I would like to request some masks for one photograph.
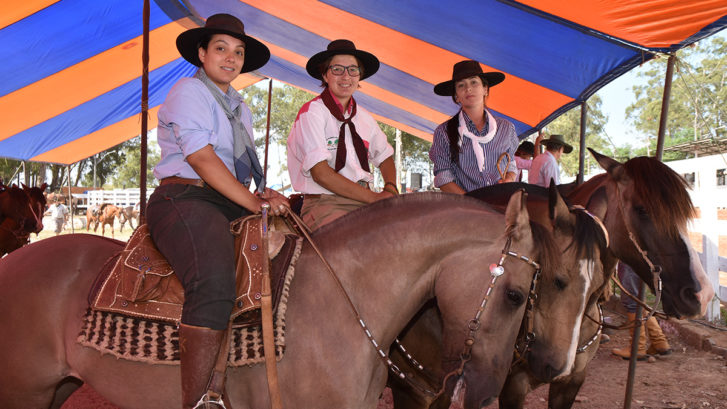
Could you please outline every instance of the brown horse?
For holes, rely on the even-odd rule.
[[[97,210],[93,220],[95,222],[94,227],[94,233],[96,233],[99,225],[102,227],[102,236],[105,236],[105,229],[106,225],[109,225],[111,229],[111,236],[114,237],[114,222],[121,212],[120,208],[112,204],[107,203],[103,203]],[[92,210],[90,208],[87,212],[87,231],[89,226],[89,218],[88,211]]]
[[[524,189],[528,190],[528,211],[532,218],[547,226],[550,233],[541,239],[544,243],[551,243],[561,255],[559,264],[550,270],[544,270],[535,288],[536,300],[523,321],[518,339],[519,365],[527,368],[540,379],[551,380],[557,376],[564,376],[571,372],[579,343],[577,329],[581,326],[584,314],[590,305],[595,305],[597,294],[605,284],[614,264],[603,264],[602,254],[607,253],[607,235],[598,221],[581,209],[569,210],[554,187],[548,190],[541,187],[518,183],[512,183],[483,188],[467,194],[492,204],[497,208],[502,208],[514,192]],[[427,370],[416,378],[420,382],[426,382],[429,388],[437,384],[443,374],[437,353],[441,340],[441,324],[435,306],[431,305],[414,319],[400,337],[401,343]],[[436,400],[421,390],[391,376],[390,379],[396,408],[448,408],[450,403],[448,397],[441,397]],[[394,363],[417,375],[417,370],[398,352],[391,352]]]
[[[651,264],[660,270],[660,277],[663,284],[662,303],[665,314],[679,318],[703,316],[714,295],[714,290],[687,236],[687,222],[694,216],[694,208],[689,195],[686,180],[656,158],[644,157],[633,158],[623,164],[589,149],[600,165],[607,173],[595,176],[568,195],[568,200],[574,204],[586,205],[597,197],[605,197],[608,207],[603,220],[611,238],[610,250],[613,256],[632,266],[635,272],[654,290]],[[638,247],[645,251],[646,256],[642,255]]]
[[[0,256],[11,252],[27,244],[31,233],[36,233],[42,230],[43,226],[42,221],[43,212],[38,213],[36,199],[31,200],[27,191],[14,184],[11,187],[0,185]]]
[[[124,225],[128,222],[129,226],[133,231],[134,227],[135,229],[133,221],[136,221],[137,227],[139,223],[139,210],[134,206],[126,206],[121,208],[118,217],[120,225],[120,232],[123,232]]]
[[[513,253],[541,261],[541,247],[535,244],[522,194],[515,195],[503,216],[474,199],[444,194],[413,194],[378,202],[350,214],[316,231],[313,237],[340,280],[341,289],[308,244],[303,246],[288,300],[286,323],[286,356],[277,365],[284,407],[293,408],[374,408],[385,384],[388,369],[355,317],[353,305],[385,352],[406,324],[427,300],[435,299],[442,314],[444,356],[458,359],[454,366],[464,365],[460,378],[465,386],[465,409],[480,408],[493,400],[504,382],[514,342],[523,315],[534,272],[533,266]],[[87,295],[100,267],[123,247],[121,242],[90,235],[64,235],[40,241],[8,256],[0,266],[0,331],[13,336],[0,337],[0,407],[9,409],[58,407],[72,387],[55,390],[68,376],[83,380],[118,407],[167,408],[180,406],[179,366],[153,365],[122,360],[76,344],[88,304]],[[270,407],[263,365],[229,369],[226,393],[233,407],[240,409]],[[471,339],[468,360],[459,361],[467,339]],[[455,382],[449,382],[445,392],[451,394]],[[504,268],[504,274],[498,277],[498,261]]]

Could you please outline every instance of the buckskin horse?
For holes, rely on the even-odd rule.
[[[0,185],[0,256],[11,252],[27,244],[31,233],[37,233],[41,231],[43,227],[42,221],[43,211],[37,212],[38,200],[35,193],[30,197],[28,190],[37,188],[29,188],[25,187],[21,188],[14,184],[11,186]]]
[[[493,400],[503,384],[514,343],[537,264],[547,258],[534,238],[522,194],[514,195],[504,216],[478,200],[447,194],[422,193],[380,201],[345,216],[313,233],[313,238],[340,281],[340,287],[308,244],[303,246],[287,303],[285,357],[277,364],[283,403],[287,408],[373,408],[385,386],[388,368],[356,318],[360,316],[383,352],[387,351],[401,330],[427,300],[435,299],[442,313],[444,355],[457,358],[466,409],[480,408]],[[112,403],[122,407],[167,408],[180,406],[179,366],[153,365],[119,359],[79,345],[76,341],[87,307],[90,288],[105,260],[122,249],[123,243],[98,236],[78,234],[54,237],[34,243],[8,256],[0,265],[0,331],[13,336],[0,337],[0,406],[6,409],[58,407],[72,389],[63,381],[73,377],[87,383]],[[227,395],[234,408],[261,408],[270,406],[263,365],[228,369]],[[452,393],[455,382],[449,382],[444,392]]]
[[[607,252],[607,235],[600,221],[584,209],[569,209],[554,186],[549,189],[521,183],[511,183],[486,187],[467,194],[485,201],[498,208],[503,208],[514,192],[526,189],[528,193],[528,211],[532,219],[545,226],[551,231],[541,244],[550,244],[560,255],[560,263],[549,273],[545,270],[533,289],[535,297],[523,320],[517,343],[517,359],[510,372],[525,367],[541,379],[550,379],[570,372],[580,345],[578,328],[582,325],[585,312],[595,303],[599,293],[607,283],[614,264],[603,255]],[[392,351],[392,360],[413,377],[409,382],[389,376],[396,409],[427,408],[448,408],[450,404],[449,396],[436,397],[430,392],[443,376],[440,360],[441,321],[435,305],[428,305],[407,327],[400,337],[401,344],[425,369],[419,369],[398,350]],[[594,342],[601,334],[594,331],[589,334]],[[510,381],[512,374],[507,377],[506,386]]]
[[[604,263],[612,265],[616,257],[639,267],[640,276],[653,287],[653,271],[659,271],[664,287],[662,301],[665,312],[674,316],[695,316],[703,314],[714,293],[695,252],[686,237],[686,223],[692,217],[694,210],[683,179],[668,167],[654,158],[641,157],[632,159],[623,164],[589,149],[607,173],[595,177],[571,191],[567,197],[571,202],[592,208],[603,221],[610,237],[609,251],[605,253]],[[550,382],[549,407],[556,409],[570,408],[585,378],[587,363],[594,357],[598,347],[597,337],[592,336],[599,332],[599,325],[584,316],[578,334],[579,352],[575,357],[570,373],[563,373],[556,379],[540,376],[529,365],[530,361],[518,362],[507,380],[500,397],[500,408],[522,408],[527,392],[546,382]],[[428,408],[421,393],[409,389],[402,396],[411,408]],[[587,316],[597,317],[601,312],[595,303],[589,300]],[[420,336],[418,340],[437,342],[437,334],[429,338]],[[529,204],[533,206],[536,202],[532,189],[527,189],[531,193]],[[428,319],[422,321],[436,328],[436,321]],[[539,213],[531,210],[532,217],[537,219]]]

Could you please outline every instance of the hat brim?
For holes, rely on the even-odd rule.
[[[454,85],[456,81],[453,79],[435,85],[434,90],[435,94],[442,96],[451,96],[455,94]],[[504,81],[505,77],[504,73],[498,72],[488,72],[484,73],[476,74],[477,75],[488,83],[488,87],[492,87]]]
[[[205,35],[226,34],[239,39],[245,43],[245,53],[244,62],[240,72],[243,73],[250,72],[258,69],[265,65],[270,58],[270,50],[263,43],[252,37],[235,32],[220,29],[201,27],[188,30],[182,33],[177,37],[176,44],[178,51],[183,58],[195,66],[202,66],[199,56],[198,48],[202,39]]]
[[[357,58],[363,66],[363,75],[361,75],[360,80],[366,79],[376,73],[380,67],[380,63],[377,57],[370,53],[362,50],[342,49],[338,50],[328,50],[317,53],[309,59],[306,65],[306,70],[311,77],[322,81],[322,75],[318,70],[318,66],[327,59],[336,55],[351,55]]]
[[[564,147],[564,153],[567,154],[573,151],[573,146],[569,144],[558,140],[545,139],[541,141],[541,144],[543,144],[547,146],[550,145],[559,145]]]

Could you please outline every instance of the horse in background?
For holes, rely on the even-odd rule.
[[[42,221],[43,213],[38,213],[36,209],[38,206],[35,198],[31,200],[28,191],[14,184],[10,186],[0,185],[0,256],[9,253],[27,244],[31,233],[37,233],[41,231],[43,227]]]
[[[120,232],[123,232],[124,225],[128,222],[129,226],[133,231],[134,227],[135,229],[133,221],[136,221],[137,228],[139,224],[139,211],[138,206],[127,206],[120,209],[119,217],[118,217],[120,224]]]
[[[99,208],[97,212],[96,221],[94,228],[94,233],[96,233],[100,224],[102,228],[102,236],[106,235],[105,234],[105,229],[106,225],[109,225],[111,229],[111,235],[114,239],[114,222],[121,212],[120,208],[112,204],[107,203],[103,203]],[[87,217],[88,219],[88,212]]]
[[[435,299],[442,314],[444,355],[457,360],[451,363],[463,386],[465,409],[479,409],[494,400],[509,369],[501,363],[509,361],[535,271],[534,265],[509,252],[541,262],[541,247],[535,242],[522,194],[515,195],[503,216],[479,201],[454,195],[425,193],[382,200],[351,213],[313,232],[313,238],[334,272],[329,272],[308,242],[302,246],[288,300],[285,326],[286,358],[277,363],[283,406],[291,408],[336,408],[361,409],[374,407],[385,386],[387,367],[378,350],[389,351],[394,339],[425,302]],[[13,337],[0,337],[0,406],[6,409],[60,407],[69,390],[56,394],[56,386],[71,377],[84,381],[117,406],[155,408],[180,407],[179,366],[142,363],[119,359],[76,343],[88,305],[88,293],[107,258],[123,249],[123,243],[94,235],[64,235],[40,241],[9,256],[0,267],[0,331]],[[227,372],[226,395],[232,407],[243,409],[270,407],[264,365],[235,367]],[[443,393],[452,393],[458,380],[451,378]],[[36,289],[41,279],[44,284],[42,293]],[[344,362],[330,357],[346,357]],[[385,228],[370,228],[377,223]]]
[[[90,228],[92,223],[96,226],[97,226],[98,222],[98,215],[100,206],[96,204],[89,206],[86,211],[86,231],[88,232]]]

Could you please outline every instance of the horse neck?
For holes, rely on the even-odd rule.
[[[607,185],[607,184],[610,179],[606,173],[595,176],[575,188],[568,194],[567,198],[572,204],[576,204],[586,206],[592,195],[600,188]]]

